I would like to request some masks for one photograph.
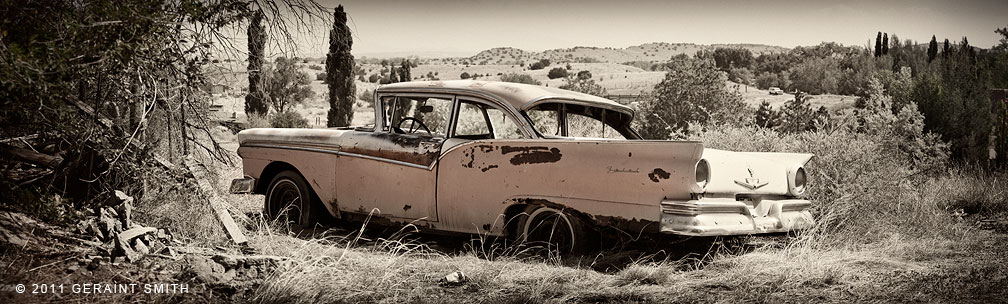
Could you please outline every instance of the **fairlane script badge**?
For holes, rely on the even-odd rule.
[[[767,185],[767,182],[760,183],[759,179],[754,177],[752,170],[748,169],[750,176],[749,178],[745,178],[744,181],[736,180],[735,179],[735,183],[751,190],[755,190]]]

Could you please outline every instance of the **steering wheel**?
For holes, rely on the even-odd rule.
[[[413,134],[414,133],[421,128],[430,136],[433,136],[429,128],[421,121],[415,118],[411,117],[406,117],[401,119],[397,129],[403,133],[407,133]],[[403,131],[402,127],[403,123],[408,121],[412,122],[411,123],[408,131]]]

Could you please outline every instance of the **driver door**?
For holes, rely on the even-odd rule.
[[[342,181],[337,192],[338,204],[343,211],[362,213],[374,212],[384,217],[407,221],[418,220],[437,221],[435,200],[436,186],[436,163],[450,126],[455,97],[438,95],[398,95],[380,97],[381,112],[379,116],[382,121],[373,132],[354,132],[347,134],[340,148],[337,173]]]

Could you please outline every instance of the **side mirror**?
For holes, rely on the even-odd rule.
[[[425,105],[423,106],[419,106],[417,109],[418,112],[423,113],[430,113],[434,111],[434,110],[433,106],[429,105]]]

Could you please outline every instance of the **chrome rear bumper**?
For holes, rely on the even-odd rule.
[[[815,222],[808,209],[811,205],[810,201],[798,199],[785,199],[779,200],[763,199],[756,202],[751,206],[743,201],[737,201],[731,198],[703,198],[698,200],[681,201],[667,200],[661,202],[661,232],[684,235],[699,236],[741,235],[785,232],[811,228]]]

